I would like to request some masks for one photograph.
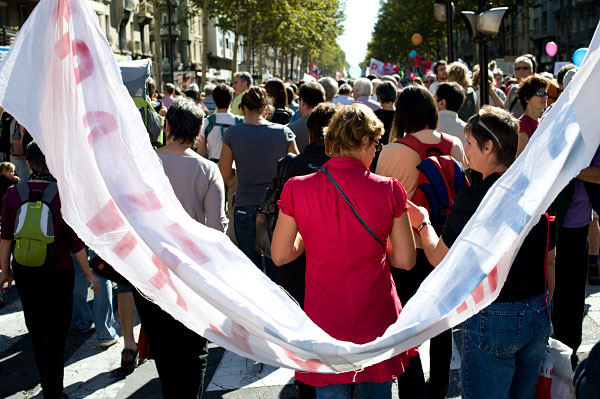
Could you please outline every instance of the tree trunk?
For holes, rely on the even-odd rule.
[[[154,42],[155,46],[154,53],[154,68],[156,81],[157,93],[160,93],[162,90],[162,66],[161,66],[163,54],[162,53],[162,42],[160,32],[161,18],[154,18]],[[153,12],[155,16],[160,14],[159,9],[158,2],[155,2],[153,8]]]
[[[252,19],[248,19],[248,28],[246,40],[246,54],[247,72],[251,73],[251,43],[252,23]]]
[[[292,50],[292,52],[290,54],[290,59],[291,57],[290,64],[290,74],[289,76],[291,80],[294,80],[294,50]]]
[[[200,86],[201,90],[205,85],[207,80],[208,58],[207,44],[208,42],[208,4],[209,0],[203,0],[202,21],[202,72]]]
[[[262,77],[263,73],[263,67],[264,63],[263,56],[264,58],[263,39],[263,35],[262,28],[258,35],[258,67],[259,83],[262,83],[263,79]]]
[[[280,52],[281,61],[280,64],[280,75],[283,80],[286,80],[286,72],[285,68],[286,60],[286,55],[285,50],[283,47]]]
[[[237,72],[237,57],[238,47],[240,32],[240,24],[239,19],[240,18],[236,17],[234,35],[234,41],[233,56],[231,69],[233,75]]]
[[[525,48],[525,53],[529,54],[530,52],[530,41],[529,20],[530,22],[529,15],[529,0],[524,0],[524,11],[523,15],[524,21],[524,26]]]

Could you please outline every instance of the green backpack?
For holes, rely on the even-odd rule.
[[[57,183],[51,182],[44,190],[30,190],[28,182],[20,182],[16,185],[22,204],[17,211],[12,252],[16,262],[22,266],[39,267],[53,262],[55,254],[53,216],[50,208],[50,204],[58,193]]]

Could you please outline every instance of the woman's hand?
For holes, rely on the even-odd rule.
[[[423,207],[418,206],[409,200],[408,203],[409,207],[408,212],[412,228],[416,228],[424,222],[429,220],[429,216],[427,210]]]
[[[0,292],[4,293],[6,292],[4,286],[6,282],[7,285],[6,289],[8,289],[11,287],[13,280],[13,276],[10,267],[7,269],[2,271],[2,274],[0,278]]]
[[[85,274],[85,278],[93,292],[97,292],[100,288],[100,281],[98,277],[92,272],[90,271],[90,272]]]

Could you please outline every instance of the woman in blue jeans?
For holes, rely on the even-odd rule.
[[[271,187],[277,174],[277,162],[288,153],[298,154],[294,133],[288,127],[278,124],[272,123],[265,119],[270,101],[266,91],[259,87],[251,87],[242,97],[240,106],[245,122],[228,128],[223,135],[223,144],[219,162],[219,168],[225,182],[229,181],[237,171],[238,177],[238,184],[234,202],[234,229],[239,249],[259,268],[263,269],[261,256],[254,248],[256,233],[256,223],[257,209],[260,205],[266,188]],[[278,271],[270,259],[265,258],[266,273],[271,280],[276,281]],[[232,168],[234,160],[236,169]]]
[[[554,233],[550,234],[550,224],[545,214],[526,237],[513,263],[504,285],[493,303],[463,323],[463,335],[461,373],[462,394],[464,399],[475,398],[534,398],[541,361],[550,332],[550,324],[546,291],[547,286],[551,297],[554,285]],[[483,199],[486,193],[515,160],[518,138],[518,121],[507,112],[499,108],[486,106],[478,114],[471,117],[465,128],[467,143],[465,149],[471,168],[483,174],[484,182],[463,189],[458,195],[439,238],[429,222],[427,211],[423,208],[412,206],[409,211],[411,223],[417,230],[427,257],[434,266],[439,264]]]

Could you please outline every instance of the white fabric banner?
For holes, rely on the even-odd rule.
[[[188,216],[176,198],[158,158],[151,147],[143,123],[123,83],[113,55],[88,0],[41,0],[19,33],[18,38],[0,66],[0,104],[30,131],[45,153],[50,170],[58,180],[64,218],[77,234],[92,248],[151,299],[191,329],[237,354],[273,365],[302,370],[329,373],[359,369],[381,361],[417,345],[469,317],[493,301],[505,280],[510,264],[524,236],[565,184],[589,163],[599,143],[600,114],[594,108],[600,74],[594,72],[600,58],[598,31],[578,74],[539,127],[522,156],[492,188],[444,261],[425,281],[415,296],[406,305],[398,320],[380,338],[363,345],[337,341],[317,327],[280,288],[271,282],[223,235],[197,223]]]

